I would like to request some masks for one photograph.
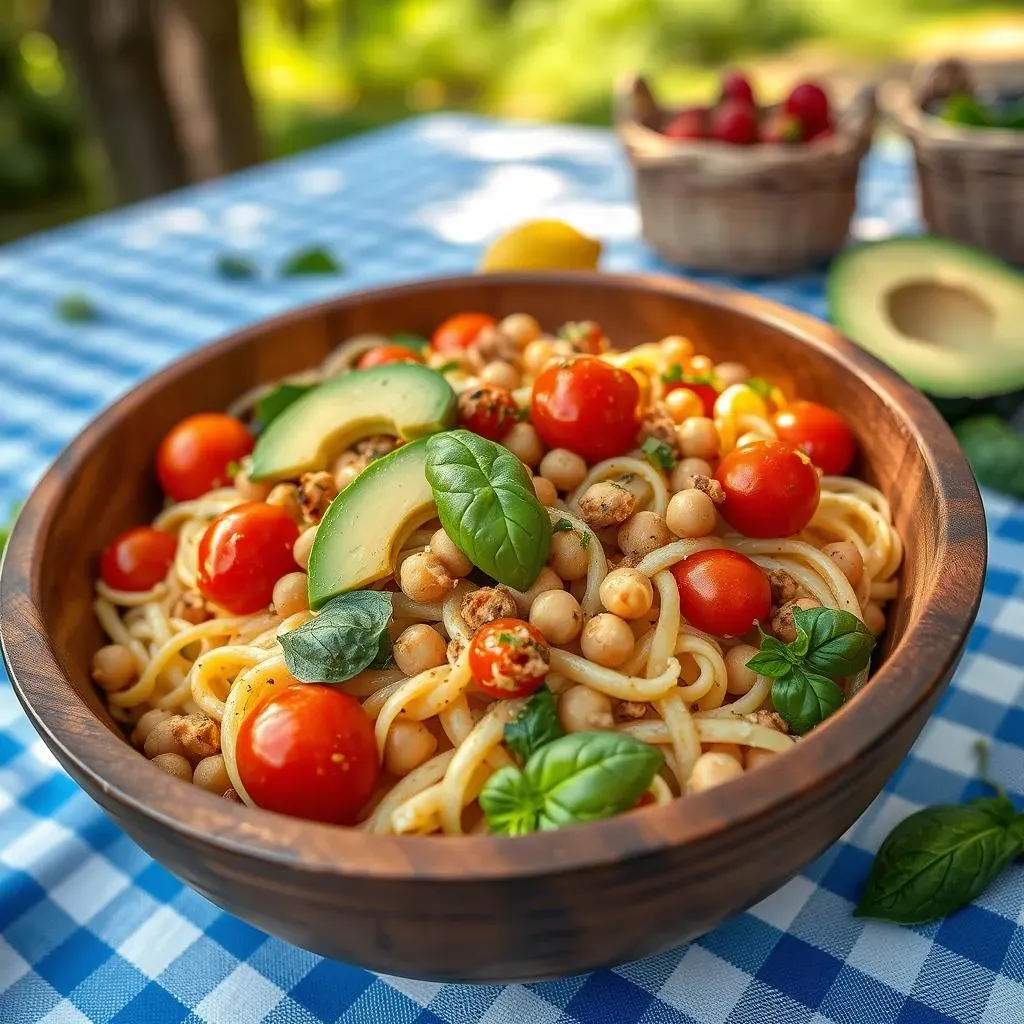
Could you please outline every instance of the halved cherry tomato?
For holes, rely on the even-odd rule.
[[[460,393],[458,400],[458,416],[460,425],[481,436],[498,442],[518,422],[519,409],[510,391],[504,387],[488,384],[481,384]]]
[[[750,537],[762,538],[791,536],[806,527],[814,515],[819,501],[820,487],[818,474],[807,455],[790,445],[777,441],[764,440],[751,443],[732,451],[721,460],[714,475],[722,487],[726,497],[719,511],[731,526]]]
[[[292,549],[299,532],[296,523],[283,508],[256,501],[235,506],[212,521],[199,543],[197,585],[204,597],[235,614],[250,614],[270,604],[274,586],[278,578],[297,569]]]
[[[159,482],[165,493],[175,501],[184,501],[200,497],[207,492],[228,482],[228,466],[251,453],[254,446],[254,438],[239,420],[221,413],[203,413],[188,417],[176,425],[164,438],[157,452],[156,465]]]
[[[680,370],[677,380],[674,373],[661,376],[665,395],[676,389],[683,389],[693,392],[701,401],[704,411],[703,415],[709,418],[713,417],[714,405],[720,393],[709,378],[700,378],[683,375]]]
[[[421,363],[422,359],[412,350],[404,346],[387,344],[378,346],[368,351],[361,356],[357,364],[357,369],[366,369],[389,364],[403,362]]]
[[[177,540],[173,535],[147,526],[140,526],[128,530],[117,536],[104,550],[101,557],[101,577],[109,588],[126,591],[147,591],[164,580],[174,559],[177,547]]]
[[[786,409],[777,413],[774,418],[774,426],[779,439],[801,450],[827,475],[842,475],[851,467],[856,449],[856,444],[851,431],[841,416],[826,406],[814,402],[801,400],[792,402]]]
[[[354,697],[326,685],[291,685],[268,699],[243,720],[237,735],[235,755],[238,773],[246,792],[259,807],[310,820],[349,825],[354,823],[359,812],[371,797],[379,776],[379,762],[372,721]]]
[[[549,648],[542,633],[524,620],[503,617],[481,626],[471,640],[469,648],[469,666],[473,677],[479,687],[491,696],[498,698],[524,697],[532,693],[542,685],[549,669],[550,659]]]
[[[639,385],[631,374],[594,357],[582,357],[577,359],[551,362],[535,379],[532,390],[531,420],[543,441],[550,447],[566,448],[593,462],[623,454],[636,445],[638,426]]]
[[[752,629],[755,622],[767,620],[771,609],[771,590],[767,576],[751,559],[740,553],[725,549],[711,549],[698,552],[672,567],[680,598],[680,609],[689,623],[698,629],[716,636],[731,637],[744,635]]]
[[[431,343],[432,348],[439,353],[451,355],[460,353],[470,346],[484,328],[494,326],[496,322],[495,318],[487,314],[468,312],[450,317],[437,327],[432,336]]]

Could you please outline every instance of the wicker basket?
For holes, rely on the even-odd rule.
[[[931,115],[923,108],[932,101],[960,92],[972,92],[976,86],[1024,91],[1024,62],[967,65],[960,60],[946,60],[917,66],[910,83],[895,83],[887,87],[884,101],[905,135],[913,142],[920,188],[922,215],[930,231],[991,252],[1012,264],[1024,264],[1024,132],[955,126]]]
[[[644,238],[665,260],[691,268],[737,274],[782,275],[826,262],[845,242],[854,210],[860,162],[870,145],[876,118],[874,88],[863,88],[839,114],[834,138],[804,146],[767,145],[738,147],[712,141],[682,141],[669,139],[656,130],[672,113],[660,107],[642,78],[630,75],[616,91],[616,127],[633,167]]]

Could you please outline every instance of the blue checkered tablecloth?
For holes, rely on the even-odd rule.
[[[182,1021],[209,1024],[694,1024],[1022,1024],[1024,1020],[1024,866],[1014,865],[975,904],[939,924],[909,929],[854,919],[850,913],[874,851],[891,826],[921,805],[976,796],[974,742],[990,742],[992,771],[1020,804],[1024,793],[1024,506],[986,494],[992,550],[985,599],[963,663],[943,704],[882,796],[841,841],[773,896],[691,945],[610,971],[543,984],[501,987],[444,986],[370,974],[281,943],[222,912],[155,864],[86,798],[54,762],[25,719],[5,679],[0,678],[0,1023],[166,1024]],[[103,406],[169,360],[240,325],[343,290],[473,268],[483,245],[503,228],[538,214],[563,217],[605,241],[607,270],[669,270],[641,246],[626,168],[609,133],[597,130],[509,124],[465,117],[438,116],[417,120],[0,249],[0,506],[23,495],[62,446]],[[910,163],[903,146],[891,139],[875,147],[866,170],[854,232],[868,239],[918,229]],[[348,265],[344,277],[281,279],[271,271],[286,254],[313,242],[329,245]],[[732,282],[818,315],[826,312],[820,273],[774,282]],[[213,273],[214,260],[226,248],[252,254],[267,271],[256,281],[227,282]],[[71,289],[86,292],[103,313],[96,324],[72,326],[54,316],[54,301]]]

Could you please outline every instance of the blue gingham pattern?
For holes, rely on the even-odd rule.
[[[1024,868],[1014,865],[975,904],[939,924],[908,929],[854,919],[850,912],[879,842],[897,821],[924,804],[978,795],[972,746],[979,737],[991,743],[992,771],[1020,804],[1024,782],[1024,506],[987,494],[992,557],[980,618],[953,687],[910,755],[879,799],[840,842],[767,900],[691,945],[610,971],[543,984],[501,987],[444,986],[380,976],[288,946],[229,916],[178,882],[122,834],[60,770],[29,726],[5,680],[0,680],[0,1023],[199,1024],[793,1024],[1021,1024],[1024,1020]],[[247,322],[348,289],[473,268],[485,243],[502,229],[530,216],[558,215],[605,240],[608,270],[669,271],[640,244],[627,171],[610,134],[596,130],[507,124],[465,117],[441,116],[417,120],[0,249],[0,503],[23,495],[57,451],[98,410],[143,377],[191,348]],[[871,239],[917,229],[911,166],[903,145],[889,139],[876,145],[866,168],[854,233]],[[295,247],[315,243],[329,245],[347,264],[346,276],[281,280],[271,270]],[[778,281],[731,281],[819,316],[826,312],[820,273]],[[213,273],[214,258],[228,248],[254,255],[266,272],[257,281],[225,282]],[[86,291],[103,313],[99,323],[66,325],[53,314],[54,300],[72,289]]]

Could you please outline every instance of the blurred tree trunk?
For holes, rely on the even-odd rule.
[[[283,23],[291,28],[301,37],[305,37],[309,29],[311,21],[311,12],[309,7],[308,0],[277,0],[277,14]]]
[[[160,32],[164,79],[186,156],[188,169],[193,180],[207,179],[251,165],[260,159],[260,146],[254,106],[242,59],[239,0],[157,0],[157,22]]]
[[[70,58],[113,174],[117,198],[124,203],[181,186],[187,179],[183,152],[178,139],[158,66],[156,33],[148,0],[52,0],[51,11],[54,36]]]

